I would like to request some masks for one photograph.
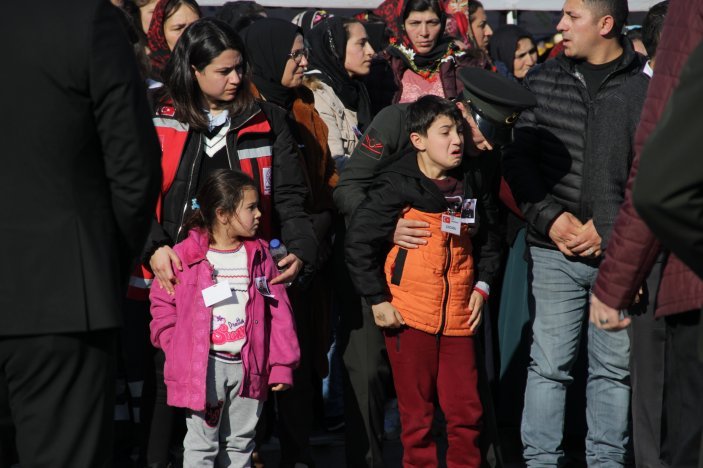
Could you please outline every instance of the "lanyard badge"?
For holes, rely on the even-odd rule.
[[[461,235],[461,218],[457,215],[453,213],[448,211],[448,212],[441,214],[441,231],[444,232],[455,235]]]

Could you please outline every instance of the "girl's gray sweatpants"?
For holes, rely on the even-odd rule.
[[[229,363],[220,361],[211,356],[208,361],[206,392],[206,411],[188,411],[186,420],[187,432],[184,441],[184,468],[219,467],[250,467],[254,441],[255,429],[263,405],[261,401],[238,396],[243,374],[242,362]]]

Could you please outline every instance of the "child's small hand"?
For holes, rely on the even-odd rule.
[[[279,392],[287,390],[292,386],[288,384],[284,384],[280,383],[281,384],[277,384],[271,387],[271,391],[275,392]]]
[[[469,305],[470,315],[468,323],[471,331],[473,332],[477,329],[481,322],[482,318],[482,310],[484,303],[484,299],[480,292],[473,291],[470,298]]]
[[[371,307],[376,325],[382,328],[398,328],[406,324],[405,323],[400,313],[388,302],[382,302]]]

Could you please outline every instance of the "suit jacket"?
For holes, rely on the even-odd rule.
[[[3,219],[0,230],[0,336],[90,331],[120,326],[121,305],[131,261],[142,247],[160,183],[159,146],[151,121],[144,88],[120,12],[106,0],[38,0],[29,5],[17,2],[8,3],[0,21],[0,51],[4,70],[0,77],[0,142],[0,197],[3,201]]]

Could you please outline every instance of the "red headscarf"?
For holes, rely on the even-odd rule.
[[[381,18],[399,41],[403,39],[404,33],[402,28],[403,24],[402,17],[403,14],[404,0],[386,0],[371,12]],[[452,17],[457,26],[458,31],[458,39],[465,43],[467,37],[470,37],[468,5],[470,4],[470,0],[439,0],[440,7],[447,15]]]
[[[155,7],[147,35],[147,43],[149,50],[149,56],[151,68],[155,77],[162,79],[162,73],[166,63],[171,55],[164,33],[165,12],[165,8],[169,0],[159,0]]]

